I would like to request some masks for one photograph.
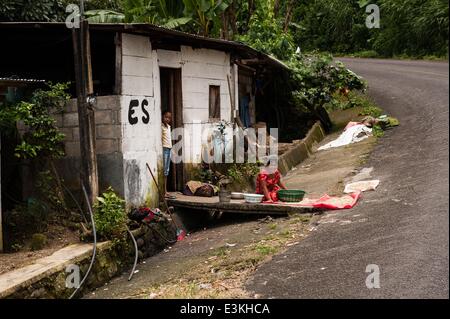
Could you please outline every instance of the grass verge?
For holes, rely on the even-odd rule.
[[[162,283],[155,284],[141,291],[134,297],[143,298],[166,298],[170,299],[187,298],[255,298],[243,289],[246,280],[256,269],[260,265],[291,246],[296,244],[309,233],[308,227],[312,214],[299,215],[295,214],[285,218],[267,219],[260,221],[253,231],[260,235],[255,236],[249,235],[235,245],[226,245],[212,250],[206,255],[198,256],[194,266],[186,267],[177,275]]]

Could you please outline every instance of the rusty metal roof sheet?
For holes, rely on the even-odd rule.
[[[6,82],[23,83],[44,83],[47,81],[40,79],[22,78],[21,78],[13,76],[11,77],[0,77],[0,82]]]

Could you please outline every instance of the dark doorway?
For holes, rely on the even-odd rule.
[[[161,109],[162,113],[169,110],[172,114],[172,130],[175,128],[183,127],[182,108],[182,86],[181,69],[177,68],[160,68],[161,105]],[[172,163],[168,179],[168,183],[167,187],[168,191],[182,191],[184,187],[184,170],[183,163],[176,164]],[[173,144],[177,143],[180,140],[173,140]]]

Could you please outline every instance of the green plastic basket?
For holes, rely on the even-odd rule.
[[[301,190],[280,190],[277,192],[279,200],[283,201],[284,202],[298,202],[302,201],[306,193],[305,191]]]

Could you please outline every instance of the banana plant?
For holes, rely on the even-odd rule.
[[[92,10],[85,12],[90,22],[107,23],[121,22],[134,23],[148,23],[160,25],[167,28],[177,28],[191,22],[192,18],[183,16],[184,4],[178,0],[124,0],[122,5],[124,14],[108,10]]]
[[[195,25],[197,26],[200,34],[204,36],[209,36],[212,28],[220,26],[220,22],[221,14],[225,12],[229,5],[228,1],[222,0],[183,0],[184,6],[184,17],[190,17]]]
[[[89,10],[84,13],[84,15],[90,23],[119,23],[124,22],[125,16],[124,14],[110,10]]]

